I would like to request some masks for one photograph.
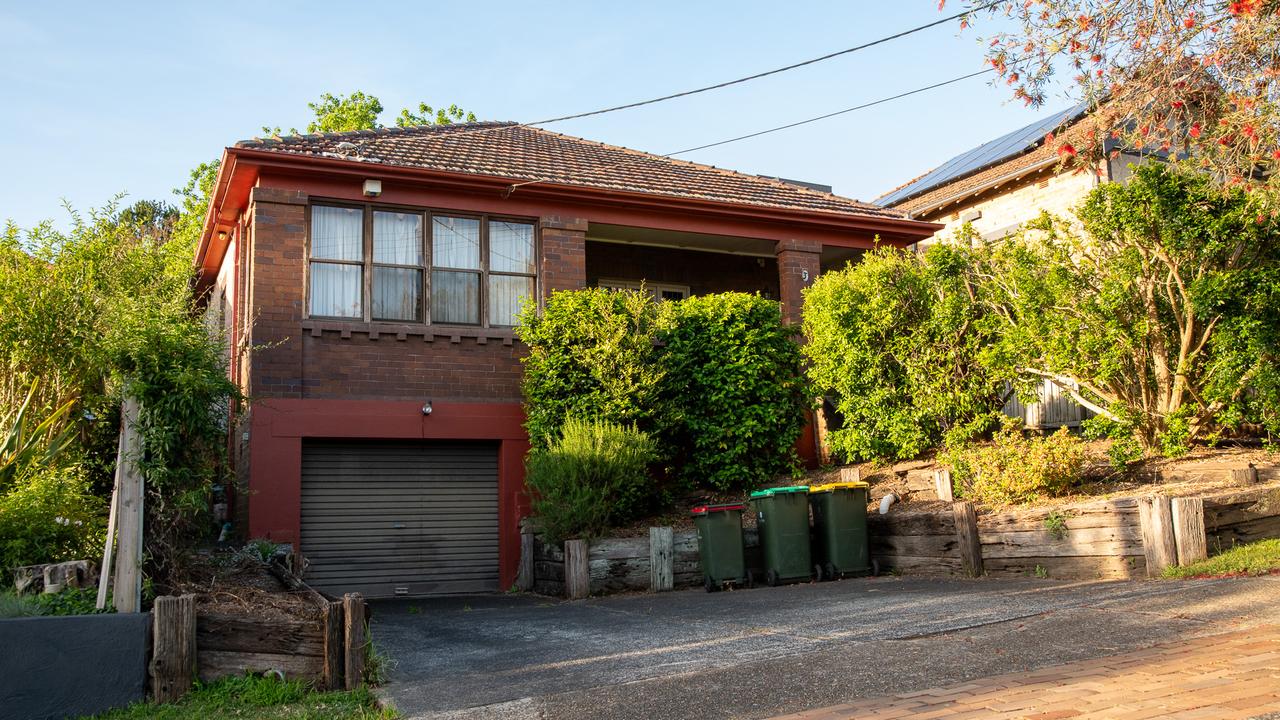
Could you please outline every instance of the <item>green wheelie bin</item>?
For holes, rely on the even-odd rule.
[[[808,489],[807,485],[764,489],[751,493],[750,498],[756,517],[767,582],[771,586],[784,582],[807,580],[813,576],[814,569],[811,564]]]
[[[745,506],[740,503],[696,506],[691,511],[698,536],[700,560],[704,576],[704,586],[708,592],[720,589],[727,583],[750,586],[751,578],[745,566],[741,517]]]
[[[868,546],[867,513],[868,484],[862,481],[829,483],[810,487],[808,497],[813,517],[813,558],[826,580],[840,577],[874,574]]]

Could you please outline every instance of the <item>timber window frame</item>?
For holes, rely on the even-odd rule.
[[[350,323],[510,329],[516,322],[517,298],[540,298],[540,274],[541,240],[538,220],[534,218],[369,203],[316,199],[306,207],[305,318]],[[360,259],[327,257],[325,253],[316,254],[317,208],[327,213],[329,208],[360,212]],[[378,216],[384,213],[421,218],[417,225],[417,263],[409,256],[391,259],[375,251]],[[326,303],[316,297],[315,266],[327,264],[359,268],[359,289],[342,303],[330,300]],[[387,303],[376,298],[375,286],[379,274],[403,275],[417,272],[414,318],[386,310]],[[449,253],[436,251],[437,220],[444,224],[456,222],[475,227],[474,255],[465,262],[456,262],[467,250],[466,246]],[[444,275],[432,282],[438,272],[453,278],[468,276],[474,278],[463,283],[474,302],[462,304],[466,313],[450,313],[438,302],[433,304],[433,292],[442,293]],[[340,306],[354,309],[347,315],[322,312]],[[514,298],[509,289],[523,281],[522,291]],[[501,234],[500,248],[493,248],[494,232]],[[451,288],[454,299],[460,297],[456,288]],[[513,233],[517,244],[510,244]],[[497,291],[505,286],[506,295]]]

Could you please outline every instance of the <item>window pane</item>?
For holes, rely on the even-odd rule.
[[[532,225],[502,221],[491,221],[489,225],[490,259],[490,271],[534,274],[534,234]]]
[[[310,314],[314,316],[359,318],[363,317],[361,300],[362,266],[317,262],[311,263],[310,304]]]
[[[311,222],[311,256],[316,259],[329,259],[358,261],[363,259],[363,210],[359,209],[321,206],[313,206]]]
[[[433,217],[433,260],[433,266],[476,269],[480,269],[480,227],[479,220],[467,218]]]
[[[480,323],[479,300],[479,273],[465,272],[433,271],[431,293],[431,315],[433,323],[476,324]]]
[[[514,326],[524,299],[533,295],[534,283],[533,278],[514,276],[491,275],[489,278],[488,311],[490,326]]]
[[[373,284],[371,296],[372,308],[372,318],[380,320],[418,321],[419,316],[421,285],[421,270],[375,266],[373,270]]]
[[[403,213],[375,211],[373,230],[374,235],[373,248],[373,262],[406,265],[421,265],[422,246],[421,237],[422,215],[414,213]]]

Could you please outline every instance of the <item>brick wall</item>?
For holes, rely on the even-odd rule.
[[[585,237],[588,225],[587,220],[578,218],[544,217],[540,220],[542,254],[540,266],[541,281],[544,295],[548,295],[554,291],[580,289],[586,286],[586,244]]]
[[[820,271],[821,244],[814,241],[789,240],[777,243],[777,261],[779,270],[780,292],[785,322],[798,324],[801,320],[801,312],[803,301],[802,291],[815,281]]]
[[[422,335],[409,335],[399,340],[397,335],[381,335],[374,341],[368,333],[354,332],[344,339],[339,332],[325,331],[317,337],[309,333],[303,336],[303,361],[304,367],[303,396],[307,398],[404,400],[411,399],[441,399],[493,402],[519,402],[521,369],[519,358],[524,353],[523,345],[509,340],[474,337],[435,337],[432,342],[425,342]]]
[[[249,340],[254,349],[250,359],[249,394],[258,397],[296,398],[301,396],[303,375],[301,328],[304,306],[306,207],[307,197],[305,193],[255,187],[252,193],[250,212],[254,223]]]
[[[998,192],[946,208],[946,212],[919,218],[933,222],[945,223],[945,227],[920,244],[926,246],[934,242],[949,240],[973,212],[981,213],[981,217],[969,221],[980,235],[996,240],[1022,224],[1038,217],[1042,211],[1048,211],[1065,218],[1073,218],[1073,210],[1082,203],[1085,197],[1100,181],[1092,172],[1077,173],[1069,172],[1033,177],[1002,188]]]
[[[692,295],[733,291],[760,293],[776,300],[779,296],[779,279],[776,259],[677,249],[599,242],[586,242],[586,281],[588,286],[597,286],[601,278],[669,283],[689,286]]]

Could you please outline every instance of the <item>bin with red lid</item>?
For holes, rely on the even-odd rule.
[[[722,588],[725,584],[750,585],[751,578],[745,567],[742,528],[742,513],[745,506],[741,503],[703,505],[695,507],[691,511],[698,534],[699,550],[705,588],[709,592]]]

